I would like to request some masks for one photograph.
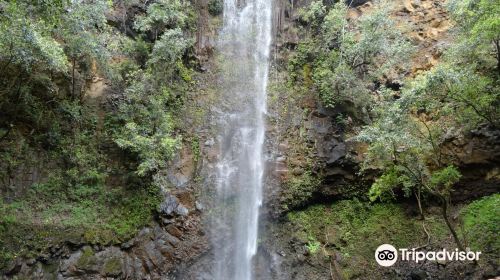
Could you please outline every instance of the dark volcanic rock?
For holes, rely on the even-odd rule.
[[[208,246],[207,238],[202,231],[193,229],[201,226],[199,216],[185,216],[181,220],[175,219],[175,225],[169,225],[166,229],[157,224],[151,228],[144,228],[131,240],[116,246],[92,246],[87,245],[71,251],[64,245],[59,250],[67,250],[68,254],[50,255],[45,260],[39,259],[16,259],[0,279],[87,279],[103,279],[107,278],[118,279],[163,279],[180,264],[191,260],[197,257],[207,250]]]
[[[473,199],[498,192],[500,189],[500,171],[497,166],[500,166],[500,130],[489,127],[483,127],[465,135],[460,134],[448,136],[443,146],[443,153],[447,158],[449,162],[459,167],[462,177],[460,181],[454,188],[452,195],[453,201],[463,201]]]

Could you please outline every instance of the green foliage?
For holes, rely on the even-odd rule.
[[[181,29],[177,28],[166,31],[155,44],[149,60],[148,61],[148,65],[153,71],[158,72],[165,72],[169,74],[172,72],[171,69],[175,69],[176,63],[182,56],[188,47],[192,46],[192,40],[186,39]]]
[[[345,129],[349,123],[349,118],[344,115],[345,114],[339,113],[335,118],[335,122],[338,127],[342,129]]]
[[[133,74],[134,78],[131,85],[125,90],[127,100],[121,104],[119,117],[125,125],[116,132],[115,141],[120,147],[137,153],[140,159],[140,163],[137,169],[137,173],[142,176],[166,166],[168,160],[176,149],[179,144],[179,140],[172,136],[172,120],[168,108],[171,103],[172,97],[170,89],[163,87],[159,93],[153,91],[147,83],[150,79],[149,75],[139,72]]]
[[[401,186],[403,181],[408,178],[404,178],[398,172],[396,168],[392,168],[394,169],[389,170],[376,179],[369,191],[369,197],[372,202],[378,199],[382,201],[387,201],[395,198],[393,189],[398,186]]]
[[[450,13],[455,22],[454,31],[455,39],[445,53],[443,63],[437,67],[416,78],[412,83],[413,98],[419,100],[414,102],[420,106],[419,110],[424,110],[429,114],[433,114],[435,119],[453,116],[446,122],[451,123],[455,122],[467,129],[473,129],[484,123],[494,126],[498,126],[500,117],[499,107],[500,93],[500,86],[498,81],[500,66],[500,22],[498,18],[499,8],[498,1],[469,0],[465,1],[457,1],[453,0],[448,3]]]
[[[327,10],[325,6],[322,1],[313,1],[310,5],[310,6],[305,9],[303,9],[299,10],[299,15],[301,20],[308,24],[309,24],[313,27],[317,27],[325,16],[327,12]]]
[[[198,136],[195,136],[191,139],[190,144],[191,142],[191,150],[194,156],[194,161],[197,162],[200,160],[201,154],[200,140]]]
[[[108,47],[105,45],[111,43],[110,38],[111,32],[107,23],[105,14],[109,11],[110,6],[108,1],[100,0],[91,4],[84,1],[75,1],[71,6],[67,13],[62,17],[62,24],[57,31],[57,35],[62,36],[65,43],[65,48],[69,58],[92,58],[105,61],[109,59],[108,54]]]
[[[460,172],[452,165],[453,161],[448,155],[443,155],[441,147],[448,136],[462,132],[456,128],[473,129],[484,124],[494,127],[498,126],[499,114],[498,110],[500,89],[498,82],[498,74],[492,70],[500,65],[500,59],[495,66],[489,53],[493,44],[498,55],[498,20],[490,15],[498,12],[489,1],[450,1],[449,6],[456,23],[457,38],[445,55],[443,63],[437,67],[426,72],[407,83],[396,99],[387,91],[381,91],[381,99],[374,111],[376,120],[358,135],[358,139],[370,144],[363,169],[373,168],[381,170],[382,175],[377,179],[370,190],[370,200],[392,198],[394,188],[405,190],[406,195],[414,194],[421,210],[421,201],[427,193],[439,198],[443,208],[443,216],[458,247],[462,246],[457,234],[447,216],[448,203],[451,189],[460,179]],[[484,34],[479,30],[484,29]]]
[[[310,240],[306,245],[306,247],[309,253],[312,254],[316,254],[319,250],[321,247],[321,243],[315,240]]]
[[[302,206],[310,199],[321,183],[321,179],[314,175],[311,171],[307,170],[304,173],[297,177],[293,177],[287,182],[282,194],[282,198],[285,210],[291,209]]]
[[[452,61],[465,63],[464,65],[471,64],[488,68],[497,67],[497,74],[500,69],[500,20],[498,16],[500,12],[500,2],[497,0],[452,0],[447,4],[452,17],[456,23],[455,31],[458,36],[456,44],[452,50]]]
[[[105,275],[116,275],[120,273],[122,264],[120,258],[116,257],[113,257],[106,261],[103,267],[103,271]]]
[[[381,199],[386,200],[394,196],[393,189],[401,188],[407,196],[414,194],[420,197],[420,193],[425,192],[447,195],[452,187],[460,177],[459,171],[454,167],[445,165],[439,147],[443,140],[443,134],[447,132],[446,126],[435,123],[431,123],[421,119],[417,116],[413,116],[413,112],[423,104],[422,99],[415,98],[414,91],[404,92],[400,99],[394,100],[388,91],[383,95],[384,99],[376,110],[377,118],[374,123],[364,128],[356,138],[370,144],[363,165],[364,170],[376,168],[382,170],[382,174],[375,182],[370,190],[369,195],[371,200]]]
[[[460,172],[453,166],[448,166],[440,170],[434,171],[431,176],[429,185],[434,189],[436,189],[445,194],[448,195],[451,190],[452,186],[460,180],[461,176]]]
[[[134,40],[124,40],[123,51],[129,59],[130,57],[132,61],[127,61],[128,63],[133,64],[135,62],[140,66],[144,67],[148,57],[151,51],[152,44],[145,41],[142,37],[139,37]],[[130,69],[129,72],[131,72],[135,69]],[[131,65],[133,68],[135,65]],[[122,78],[125,80],[125,77]]]
[[[40,174],[41,182],[26,189],[15,190],[12,202],[0,201],[0,267],[15,257],[34,257],[46,251],[50,246],[70,240],[76,244],[114,244],[130,238],[141,228],[149,224],[161,198],[157,182],[158,170],[164,170],[181,141],[175,130],[176,125],[174,112],[183,101],[183,95],[192,80],[192,71],[186,61],[191,47],[195,16],[189,1],[149,1],[146,14],[136,17],[137,37],[128,38],[109,23],[106,17],[113,7],[112,1],[103,0],[91,1],[21,1],[3,1],[0,5],[0,134],[1,180],[8,178],[21,167],[45,166]],[[114,97],[88,95],[88,81],[96,77],[105,79],[107,85],[117,93]],[[120,155],[115,148],[122,148],[130,153]],[[105,99],[112,110],[100,105]],[[110,262],[109,269],[113,270],[116,264]],[[109,144],[114,142],[118,147]]]
[[[187,1],[177,0],[158,0],[148,6],[146,15],[141,15],[136,18],[135,25],[136,29],[143,32],[153,32],[155,39],[166,30],[170,29],[183,28],[189,23],[189,14],[187,13],[191,7]]]
[[[329,205],[314,205],[304,210],[287,213],[287,217],[293,227],[284,229],[292,233],[295,237],[303,242],[308,250],[324,247],[328,250],[335,247],[343,256],[343,270],[348,276],[364,270],[378,270],[379,266],[373,260],[373,253],[380,244],[388,243],[398,247],[410,248],[418,246],[425,242],[425,234],[419,235],[414,234],[421,231],[420,221],[407,216],[403,206],[395,204],[371,204],[355,200],[342,200]],[[446,228],[437,217],[431,216],[427,220],[427,228],[435,240],[443,240],[447,238]]]
[[[403,90],[403,93],[399,99],[393,99],[387,91],[377,110],[377,118],[374,123],[364,128],[357,138],[370,144],[363,165],[363,170],[370,169],[380,169],[382,174],[372,186],[369,192],[369,196],[372,201],[378,199],[384,200],[394,197],[393,189],[402,189],[406,196],[415,195],[421,216],[425,217],[421,201],[428,195],[438,197],[442,204],[443,216],[459,248],[463,247],[447,215],[448,204],[449,198],[453,185],[459,181],[461,175],[457,169],[449,164],[443,155],[440,146],[444,142],[445,136],[449,129],[445,123],[439,122],[444,119],[436,117],[436,121],[431,121],[429,115],[420,116],[415,114],[420,106],[428,104],[421,99],[415,98],[414,92]]]
[[[125,100],[119,106],[120,113],[114,121],[119,128],[115,130],[113,137],[119,147],[134,152],[140,161],[136,171],[139,176],[150,176],[165,168],[167,163],[180,144],[180,137],[176,137],[173,132],[175,124],[174,119],[170,110],[178,106],[185,83],[191,82],[191,72],[181,60],[194,42],[186,33],[186,29],[190,27],[192,18],[190,4],[184,0],[168,1],[160,0],[149,5],[146,14],[136,17],[135,27],[141,32],[153,32],[156,39],[149,54],[149,45],[140,39],[130,44],[128,49],[130,53],[135,54],[136,61],[145,67],[144,70],[129,64],[122,75],[125,85]]]
[[[152,220],[152,213],[161,201],[160,191],[156,188],[112,188],[101,185],[81,185],[77,187],[68,187],[67,182],[63,181],[61,171],[60,176],[55,176],[45,183],[34,186],[21,200],[11,203],[1,203],[0,210],[1,218],[0,225],[0,254],[6,256],[29,256],[41,253],[51,246],[67,240],[78,243],[85,243],[106,245],[122,242],[133,237],[140,228],[149,224]]]
[[[396,64],[400,67],[405,67],[405,58],[412,49],[408,42],[395,26],[394,22],[389,18],[390,7],[384,3],[377,3],[377,9],[371,13],[363,16],[354,23],[349,23],[346,18],[348,8],[343,2],[339,2],[329,9],[323,5],[321,1],[314,1],[308,9],[301,12],[301,18],[305,21],[310,23],[313,28],[311,39],[299,44],[295,57],[291,58],[289,64],[289,71],[294,72],[291,76],[293,82],[300,81],[300,76],[295,73],[305,65],[310,63],[312,67],[312,78],[315,87],[325,105],[329,107],[333,107],[338,104],[350,104],[361,107],[367,106],[369,101],[368,88],[374,81],[379,80],[390,72]],[[305,75],[303,81],[307,84],[307,75]]]
[[[0,16],[0,63],[1,67],[0,86],[0,110],[2,114],[0,125],[2,131],[8,131],[29,126],[32,134],[39,138],[35,140],[53,147],[56,133],[67,133],[66,127],[60,126],[61,116],[67,113],[74,114],[79,112],[67,112],[68,105],[78,97],[82,100],[84,91],[83,82],[93,72],[92,65],[99,64],[103,74],[108,72],[109,58],[116,48],[117,37],[111,32],[111,28],[107,23],[105,15],[109,7],[109,1],[96,1],[89,3],[82,1],[10,1],[2,4],[2,12]]]
[[[376,121],[361,132],[358,138],[370,144],[364,168],[379,168],[383,170],[383,174],[372,187],[370,194],[371,199],[383,198],[384,193],[391,194],[393,188],[398,187],[434,192],[447,196],[451,187],[461,178],[457,168],[447,164],[441,154],[440,147],[444,140],[445,135],[453,133],[457,124],[471,130],[484,123],[494,126],[498,125],[499,114],[498,107],[500,88],[498,84],[498,77],[482,70],[486,64],[478,60],[471,62],[467,60],[475,56],[470,52],[480,52],[475,46],[491,47],[491,38],[481,41],[477,32],[478,28],[495,25],[498,20],[492,18],[490,12],[494,14],[495,9],[489,1],[451,1],[449,6],[454,18],[457,22],[458,39],[446,54],[444,63],[418,76],[404,87],[400,99],[395,100],[387,90],[382,92],[382,100],[375,109]],[[466,53],[468,58],[464,58],[457,49],[470,49]],[[484,36],[491,35],[486,30]],[[473,34],[478,36],[475,40]]]
[[[457,168],[446,164],[440,150],[445,135],[452,133],[457,124],[468,129],[475,128],[484,123],[494,126],[498,125],[499,114],[498,107],[500,89],[497,78],[490,74],[478,70],[486,64],[475,62],[464,64],[468,59],[461,56],[456,50],[466,48],[476,52],[477,44],[490,47],[492,38],[482,42],[478,36],[475,40],[471,34],[478,35],[475,30],[485,24],[495,26],[495,21],[485,9],[491,9],[493,13],[496,8],[490,7],[488,1],[450,1],[450,9],[455,18],[460,36],[446,56],[445,63],[417,77],[403,88],[400,100],[393,99],[390,92],[382,92],[382,100],[375,109],[376,121],[361,132],[358,139],[368,142],[370,145],[364,168],[379,168],[383,170],[383,174],[375,183],[370,191],[371,199],[384,198],[384,193],[390,196],[393,188],[402,187],[407,190],[415,189],[423,191],[435,192],[447,196],[453,184],[461,178]]]
[[[500,194],[493,194],[493,195],[477,200],[466,206],[461,212],[463,219],[465,234],[473,250],[478,250],[484,253],[498,256],[500,252],[500,241],[498,238],[498,233],[500,230]]]
[[[96,261],[93,250],[89,247],[84,247],[81,255],[77,262],[77,266],[83,268],[87,268],[93,265],[95,265]]]
[[[12,1],[3,3],[0,18],[0,59],[3,63],[2,68],[9,66],[11,64],[18,65],[25,70],[30,70],[35,67],[41,70],[46,70],[59,71],[63,72],[67,70],[67,60],[62,46],[57,40],[52,37],[51,28],[45,23],[44,18],[31,18],[29,12],[30,5],[22,1]]]
[[[221,14],[222,13],[224,8],[222,0],[210,0],[208,3],[208,9],[209,13],[213,16],[217,16]]]
[[[474,128],[483,123],[487,123],[494,126],[498,125],[498,121],[500,114],[498,108],[498,104],[500,96],[500,86],[497,80],[481,74],[467,66],[459,66],[447,64],[443,64],[417,77],[407,88],[406,98],[408,103],[413,103],[416,108],[422,110],[432,115],[436,119],[443,117],[453,116],[457,123],[464,126],[469,129]]]
[[[371,125],[365,127],[363,131],[358,136],[359,140],[370,143],[370,145],[365,163],[365,168],[376,167],[383,168],[389,170],[393,165],[393,161],[398,159],[400,153],[403,157],[399,160],[403,160],[410,165],[414,160],[416,156],[422,157],[431,152],[432,147],[425,137],[425,134],[421,135],[421,128],[418,124],[418,120],[410,119],[410,113],[402,99],[394,100],[389,91],[382,91],[382,95],[383,99],[375,109],[376,119]],[[406,151],[408,153],[401,153]]]

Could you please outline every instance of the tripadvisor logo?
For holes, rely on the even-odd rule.
[[[391,266],[396,262],[398,258],[398,254],[396,248],[389,244],[384,244],[379,246],[375,252],[375,258],[378,264],[386,267]]]
[[[375,259],[379,265],[386,267],[394,265],[398,259],[398,255],[400,256],[400,260],[405,261],[412,261],[418,263],[426,260],[429,261],[478,261],[481,252],[465,251],[460,251],[457,249],[450,251],[443,249],[439,251],[429,251],[425,252],[412,249],[401,248],[398,250],[393,246],[389,244],[383,244],[378,247],[375,252]]]

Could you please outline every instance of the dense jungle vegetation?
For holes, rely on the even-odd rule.
[[[0,268],[17,257],[36,257],[54,244],[83,237],[85,243],[102,245],[119,244],[130,239],[143,227],[151,223],[170,186],[165,170],[184,144],[190,146],[199,155],[199,139],[187,132],[180,110],[192,105],[187,93],[194,88],[194,76],[204,75],[194,49],[199,14],[191,0],[154,0],[131,17],[112,16],[119,10],[126,15],[136,1],[84,0],[0,1],[0,214]],[[294,195],[286,198],[289,205],[285,219],[300,226],[310,252],[315,253],[325,244],[322,225],[341,224],[339,231],[351,244],[338,249],[347,255],[368,255],[372,252],[355,246],[368,241],[378,245],[374,232],[383,224],[397,224],[405,218],[398,202],[412,200],[418,207],[419,219],[408,221],[396,229],[395,245],[405,245],[407,235],[422,231],[430,238],[443,238],[450,235],[458,248],[473,247],[498,258],[500,246],[497,234],[500,230],[499,195],[495,194],[474,201],[460,209],[460,224],[451,218],[451,191],[462,176],[453,154],[443,152],[443,146],[451,135],[463,135],[482,128],[498,131],[500,123],[500,0],[449,0],[446,7],[453,23],[449,39],[437,66],[425,71],[411,72],[411,58],[416,48],[391,17],[391,3],[382,2],[370,13],[354,21],[347,19],[349,5],[335,1],[315,1],[300,10],[299,26],[306,36],[295,47],[286,65],[287,77],[286,86],[291,94],[315,96],[325,108],[344,107],[347,112],[336,119],[354,141],[366,144],[366,152],[360,167],[360,176],[375,171],[377,175],[368,191],[353,199],[309,207],[306,202],[320,181],[308,172],[299,180],[293,180]],[[222,12],[222,1],[212,0],[207,3],[210,17],[219,17]],[[440,207],[440,213],[429,218],[425,207],[434,203]],[[36,178],[37,183],[25,185],[21,175],[27,172]],[[397,86],[387,81],[394,75],[405,77]],[[359,112],[366,112],[368,118],[360,117]],[[29,166],[37,166],[36,173]]]
[[[441,240],[448,235],[452,237],[457,248],[488,248],[488,254],[498,255],[499,243],[491,234],[499,228],[499,219],[490,217],[486,212],[498,214],[498,195],[493,195],[463,208],[458,222],[452,220],[450,212],[453,187],[461,178],[461,172],[454,163],[456,155],[444,152],[443,147],[452,135],[462,135],[481,128],[497,130],[500,124],[500,71],[500,25],[498,1],[451,1],[446,1],[446,8],[454,24],[448,44],[442,49],[441,63],[427,71],[412,72],[410,59],[417,49],[404,33],[405,28],[400,26],[390,16],[392,3],[382,2],[370,13],[352,22],[346,16],[349,6],[341,2],[329,6],[317,0],[301,12],[302,29],[308,34],[305,40],[300,41],[288,64],[290,74],[289,85],[296,91],[305,94],[316,93],[326,108],[348,108],[345,114],[338,115],[337,124],[347,130],[353,141],[368,144],[359,173],[368,174],[376,169],[378,174],[365,197],[373,204],[347,200],[331,205],[319,205],[289,214],[289,219],[301,229],[297,238],[307,241],[309,251],[314,252],[330,244],[346,243],[339,248],[347,257],[365,255],[362,260],[349,258],[350,262],[359,262],[354,271],[346,271],[346,278],[355,277],[362,263],[370,259],[375,246],[368,245],[365,253],[360,251],[364,244],[381,244],[389,238],[400,247],[412,242],[408,231],[422,233],[424,247],[430,245],[430,240]],[[392,203],[405,197],[413,199],[418,207],[419,218],[407,224],[400,209]],[[312,196],[308,179],[299,183],[293,180],[290,186],[292,194]],[[433,214],[429,219],[425,206],[439,204],[441,218]],[[391,80],[395,73],[402,73],[406,78],[394,85]],[[333,237],[328,237],[329,230],[341,235],[340,242]],[[363,119],[361,112],[369,112],[369,120]],[[352,129],[353,123],[359,125],[362,129]],[[379,240],[381,231],[385,233],[383,240]],[[297,184],[306,188],[296,188]]]
[[[161,203],[160,189],[164,187],[164,176],[158,174],[180,144],[181,136],[174,109],[183,102],[183,95],[190,82],[192,69],[196,66],[189,56],[193,41],[193,31],[196,15],[188,2],[163,0],[149,5],[145,13],[135,17],[132,30],[128,30],[125,21],[110,22],[105,16],[112,12],[114,3],[110,1],[62,1],[1,1],[0,6],[0,70],[0,147],[1,159],[0,178],[7,187],[20,168],[27,163],[38,161],[37,165],[50,167],[41,182],[23,190],[6,190],[0,203],[0,258],[2,262],[18,255],[41,253],[48,244],[46,236],[54,242],[84,233],[87,242],[105,244],[126,240],[152,219],[152,211]],[[88,82],[98,78],[106,80],[107,87],[116,93],[110,107],[112,114],[104,114],[99,106],[99,98],[88,95]],[[120,3],[127,9],[126,1]]]

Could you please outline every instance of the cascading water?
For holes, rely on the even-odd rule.
[[[219,61],[223,71],[221,92],[224,102],[219,118],[219,135],[220,151],[217,167],[217,180],[216,201],[220,211],[216,211],[214,227],[218,233],[213,239],[215,267],[213,273],[215,279],[225,279],[248,280],[254,278],[252,260],[257,250],[257,242],[259,211],[262,201],[262,190],[264,170],[263,147],[265,136],[266,90],[267,86],[271,37],[272,0],[224,0],[224,21],[218,49],[220,54]]]

